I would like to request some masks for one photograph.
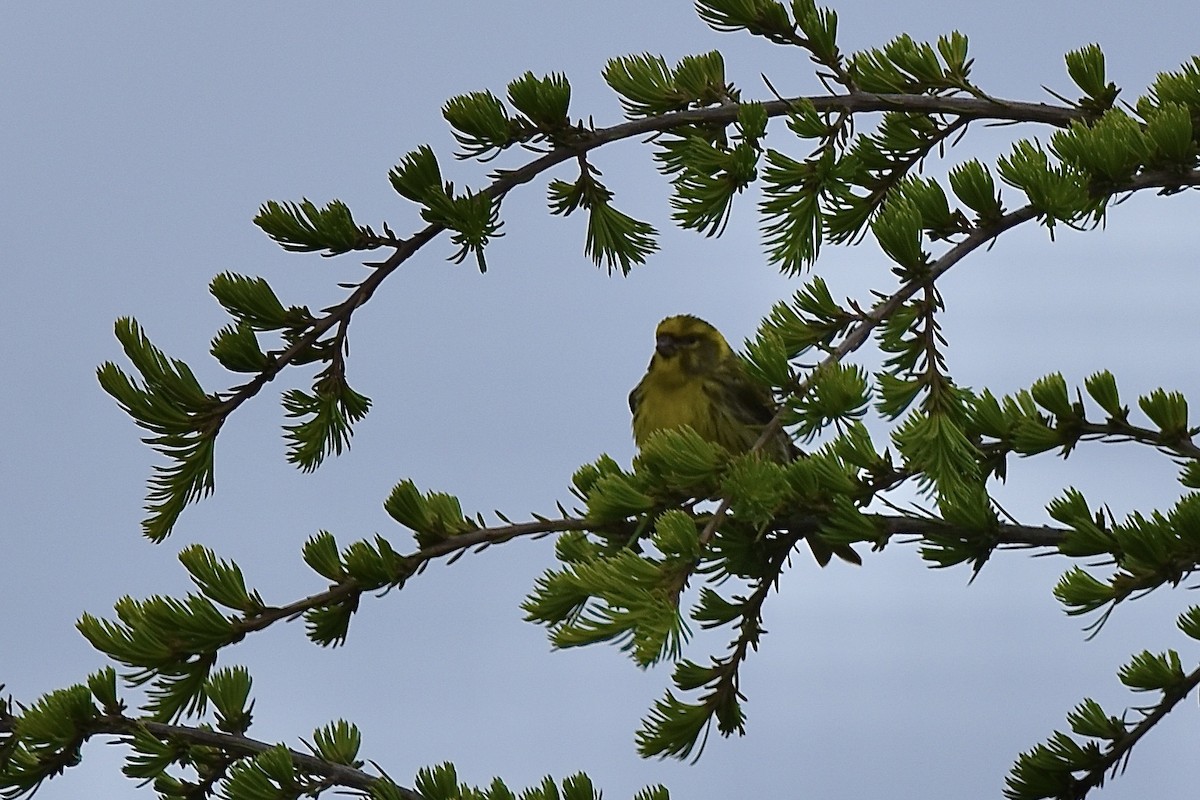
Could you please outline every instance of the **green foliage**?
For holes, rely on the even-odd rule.
[[[1187,417],[1188,408],[1186,399],[1179,392],[1169,392],[1157,388],[1151,394],[1139,397],[1139,406],[1143,411],[1159,429],[1159,439],[1164,445],[1187,440],[1196,432],[1189,428]]]
[[[893,441],[907,464],[919,471],[919,480],[925,488],[935,490],[941,499],[953,501],[957,497],[971,494],[981,478],[978,462],[978,451],[954,413],[912,411],[893,435]]]
[[[1086,125],[1078,121],[1074,122],[1069,130],[1056,132],[1050,139],[1051,150],[1063,163],[1105,186],[1113,187],[1127,184],[1148,159],[1149,149],[1140,125],[1127,113],[1118,109],[1109,109],[1094,124]]]
[[[646,258],[658,249],[656,241],[657,231],[650,225],[635,219],[617,210],[610,204],[613,194],[598,179],[600,172],[586,163],[575,183],[558,180],[551,181],[548,191],[550,211],[557,215],[567,216],[580,207],[589,211],[585,248],[585,253],[598,265],[605,264],[610,275],[615,266],[619,266],[621,273],[627,275],[635,265],[645,263]]]
[[[1048,511],[1054,518],[1073,528],[1059,548],[1067,554],[1085,556],[1103,553],[1114,558],[1113,572],[1105,583],[1077,567],[1067,572],[1055,588],[1055,595],[1073,615],[1085,614],[1107,606],[1114,606],[1132,595],[1149,591],[1165,584],[1177,585],[1200,566],[1200,495],[1192,493],[1183,496],[1167,514],[1155,510],[1147,516],[1138,511],[1130,514],[1123,523],[1107,523],[1099,512],[1091,513],[1084,497],[1077,490],[1069,490],[1066,495],[1049,506]]]
[[[570,85],[565,75],[557,73],[539,79],[530,72],[526,72],[519,78],[511,82],[508,87],[508,97],[513,106],[527,117],[539,130],[550,131],[564,128],[568,123],[568,115],[571,93]]]
[[[657,705],[637,735],[642,754],[685,756],[692,752],[707,725],[713,720],[724,735],[742,731],[744,720],[735,685],[740,664],[761,636],[760,608],[793,547],[804,537],[811,541],[815,553],[835,553],[857,560],[848,543],[877,540],[879,530],[844,496],[861,492],[857,469],[830,449],[783,467],[750,454],[734,458],[685,428],[661,431],[644,444],[629,474],[606,457],[581,469],[575,476],[576,491],[587,504],[587,521],[596,531],[597,541],[579,533],[560,538],[555,551],[563,567],[543,574],[524,607],[530,620],[547,626],[555,647],[577,646],[614,640],[643,667],[667,658],[676,659],[675,687]],[[715,584],[734,578],[752,583],[750,596],[727,598],[705,585],[689,616],[704,628],[733,624],[737,633],[728,653],[703,669],[680,657],[689,632],[680,610],[682,590],[693,571]],[[709,517],[696,512],[688,498],[724,497],[730,510],[706,547],[701,547]],[[857,460],[876,468],[879,462],[862,427],[853,425],[840,449]],[[792,532],[779,518],[797,507],[813,513]],[[638,523],[632,538],[613,540],[603,530],[631,521]],[[672,509],[656,515],[663,503]],[[700,693],[695,699],[680,693]]]
[[[124,318],[117,321],[116,334],[142,381],[140,385],[110,361],[97,370],[100,384],[140,426],[156,435],[143,439],[170,460],[167,465],[154,468],[147,508],[151,515],[142,523],[145,535],[155,541],[166,539],[185,506],[213,491],[214,445],[224,419],[241,401],[205,393],[186,362],[168,357],[152,344],[135,320]],[[279,331],[293,364],[327,361],[330,365],[317,376],[312,395],[295,389],[284,394],[283,405],[289,416],[308,418],[284,428],[289,444],[289,459],[306,470],[314,469],[330,452],[340,453],[349,443],[352,425],[366,415],[371,401],[346,385],[340,351],[340,339],[322,340],[312,331],[324,329],[306,307],[284,307],[265,280],[226,272],[214,277],[209,290],[236,322],[223,328],[213,340],[211,352],[227,370],[258,373],[251,386],[280,369],[275,356],[263,353],[256,332]]]
[[[887,254],[907,271],[918,269],[929,260],[920,243],[922,229],[939,240],[972,229],[962,212],[949,207],[944,190],[934,181],[905,181],[909,172],[964,123],[945,124],[926,114],[886,112],[877,130],[850,137],[845,118],[818,114],[810,99],[799,99],[789,110],[789,127],[799,139],[816,139],[816,147],[804,161],[770,148],[766,151],[767,168],[764,173],[763,230],[772,260],[789,273],[809,267],[818,256],[822,239],[837,244],[856,242],[869,225]],[[941,39],[936,47],[901,37],[883,49],[854,55],[844,73],[839,70],[833,78],[864,90],[938,94],[948,91],[977,92],[968,79],[970,67],[966,39],[957,33]],[[966,166],[956,181],[977,209],[978,223],[993,223],[998,216],[994,189],[983,194],[987,174]],[[813,52],[820,64],[840,65],[835,45]]]
[[[32,795],[46,779],[56,775],[66,768],[79,763],[81,747],[87,737],[85,731],[98,714],[88,687],[77,684],[45,695],[14,718],[12,730],[15,734],[0,742],[0,795],[7,799]],[[9,722],[7,709],[3,720]]]
[[[1128,710],[1119,717],[1108,713],[1094,700],[1086,699],[1066,716],[1070,729],[1083,743],[1063,732],[1055,732],[1049,740],[1020,755],[1006,780],[1005,796],[1011,800],[1082,797],[1092,788],[1103,785],[1106,772],[1117,769],[1128,749],[1153,723],[1156,717],[1174,705],[1200,681],[1200,670],[1188,675],[1183,670],[1179,656],[1174,650],[1158,655],[1144,650],[1119,670],[1120,681],[1135,692],[1156,692],[1161,694],[1160,705],[1131,709],[1137,718],[1130,722]]]
[[[586,500],[596,483],[603,477],[622,474],[622,470],[619,464],[607,454],[602,454],[595,463],[582,465],[572,477],[572,492],[581,499]]]
[[[217,728],[222,731],[237,735],[243,734],[251,725],[253,703],[249,700],[252,680],[248,671],[244,666],[214,671],[208,678],[205,687],[205,696],[212,702],[215,711]]]
[[[1177,621],[1178,626],[1185,634],[1194,639],[1200,640],[1200,606],[1191,606],[1185,613],[1181,614]]]
[[[153,719],[164,721],[176,719],[182,714],[203,711],[207,703],[203,690],[219,649],[241,639],[243,635],[231,619],[226,617],[206,598],[190,594],[185,600],[156,596],[140,601],[125,596],[114,605],[118,621],[103,620],[86,613],[78,621],[77,628],[92,645],[112,659],[134,669],[123,677],[134,686],[149,684],[150,700],[145,707]]]
[[[205,393],[189,367],[182,361],[169,358],[151,343],[135,320],[123,318],[116,322],[116,335],[142,380],[141,386],[110,361],[98,368],[98,378],[102,387],[139,426],[154,434],[142,440],[173,462],[168,465],[155,467],[147,508],[151,515],[143,522],[143,533],[155,542],[165,538],[186,504],[213,491],[213,455],[220,399]]]
[[[299,797],[302,792],[301,777],[287,749],[280,745],[247,759],[239,761],[230,767],[224,783],[224,791],[228,797],[250,800],[270,800]]]
[[[1105,57],[1098,44],[1091,44],[1079,50],[1068,52],[1065,57],[1068,72],[1071,78],[1086,96],[1078,103],[1083,109],[1096,113],[1102,113],[1109,110],[1115,101],[1119,91],[1115,84],[1106,80]]]
[[[127,777],[154,781],[155,787],[166,798],[186,797],[182,782],[166,774],[166,770],[176,763],[185,763],[188,759],[189,746],[184,743],[167,741],[154,736],[147,730],[143,728],[136,730],[126,741],[131,751],[122,770]]]
[[[255,224],[288,252],[309,252],[324,251],[323,255],[332,256],[356,250],[373,249],[382,245],[377,236],[369,227],[357,225],[348,206],[336,199],[322,208],[305,198],[299,203],[269,201],[262,206],[254,219]]]
[[[1139,406],[1156,428],[1141,427],[1129,422],[1130,409],[1122,403],[1115,378],[1107,370],[1090,375],[1084,382],[1087,393],[1105,414],[1103,421],[1091,419],[1077,389],[1078,400],[1071,401],[1064,378],[1056,373],[1039,379],[1029,390],[999,399],[986,390],[973,401],[970,424],[971,433],[997,441],[986,445],[995,458],[1009,449],[1023,455],[1034,455],[1058,448],[1064,457],[1069,456],[1080,442],[1094,438],[1130,439],[1157,446],[1181,456],[1194,455],[1191,440],[1197,430],[1187,426],[1187,400],[1178,393],[1158,389],[1139,398]],[[1003,477],[1003,464],[996,464],[992,467]],[[1185,463],[1184,482],[1188,485],[1189,466]]]
[[[679,593],[698,554],[694,524],[687,516],[671,512],[658,519],[651,541],[663,555],[661,559],[637,554],[629,550],[569,563],[563,570],[549,570],[536,582],[534,591],[522,606],[528,620],[547,625],[554,647],[564,648],[614,640],[643,668],[666,658],[676,658],[690,633],[678,611]]]
[[[495,160],[522,146],[539,154],[524,166],[496,170],[483,188],[455,190],[428,145],[412,149],[388,174],[393,190],[417,207],[426,227],[405,239],[360,225],[344,203],[266,202],[254,222],[285,250],[336,255],[385,247],[393,250],[339,303],[314,313],[306,306],[285,306],[264,279],[223,272],[209,289],[231,318],[211,339],[210,353],[239,383],[225,392],[205,392],[188,365],[158,350],[131,319],[117,322],[117,335],[137,378],[107,362],[99,380],[166,461],[151,479],[144,533],[161,542],[186,505],[213,490],[214,440],[228,415],[291,365],[321,364],[310,390],[285,389],[287,460],[308,472],[343,450],[372,403],[346,382],[347,331],[353,315],[393,271],[441,232],[484,273],[485,249],[502,232],[501,199],[565,160],[579,164],[578,178],[547,182],[550,213],[588,212],[585,251],[597,265],[627,275],[659,248],[657,229],[616,209],[591,152],[612,141],[649,135],[659,170],[670,182],[673,222],[711,237],[723,234],[737,194],[760,189],[759,223],[768,260],[789,276],[813,267],[824,246],[875,241],[898,285],[863,302],[837,302],[820,276],[771,310],[746,348],[747,370],[774,391],[789,431],[818,448],[784,465],[751,453],[733,456],[686,428],[661,432],[646,442],[628,471],[607,455],[575,471],[571,488],[584,510],[498,526],[465,515],[456,496],[398,482],[384,504],[387,514],[411,531],[419,551],[405,556],[381,535],[340,547],[324,530],[306,540],[302,557],[328,588],[282,608],[267,606],[236,565],[195,544],[179,556],[200,594],[118,601],[115,622],[84,614],[77,626],[93,646],[127,669],[125,685],[145,688],[144,720],[127,719],[112,668],[14,713],[6,702],[0,711],[0,795],[20,797],[78,760],[81,744],[101,731],[117,735],[132,749],[124,771],[174,800],[214,791],[231,798],[297,797],[345,785],[374,798],[417,800],[390,779],[321,771],[282,746],[261,750],[212,745],[212,735],[244,736],[252,721],[251,678],[244,668],[215,669],[220,650],[278,621],[302,617],[310,640],[323,647],[342,644],[365,592],[400,589],[430,561],[523,536],[556,533],[557,567],[542,574],[522,609],[561,648],[615,641],[641,668],[673,660],[672,683],[637,731],[637,750],[647,756],[689,757],[714,723],[724,736],[746,731],[740,667],[763,640],[762,610],[803,540],[823,566],[833,554],[858,564],[855,542],[882,548],[896,533],[912,533],[931,566],[982,568],[1003,543],[1051,547],[1071,563],[1054,592],[1073,616],[1099,612],[1098,628],[1122,601],[1188,579],[1200,564],[1200,494],[1185,493],[1171,509],[1115,517],[1073,488],[1048,501],[1047,513],[1061,527],[1030,529],[1003,517],[988,482],[1006,477],[1012,456],[1071,455],[1085,442],[1141,444],[1177,461],[1184,489],[1200,489],[1200,455],[1184,395],[1157,388],[1126,406],[1111,372],[1097,371],[1076,388],[1056,372],[1006,396],[957,386],[947,365],[941,277],[962,258],[1024,220],[1085,229],[1100,224],[1122,194],[1150,187],[1169,193],[1196,184],[1200,158],[1200,57],[1156,79],[1147,95],[1120,109],[1096,44],[1066,55],[1067,72],[1084,96],[1061,107],[994,100],[972,82],[967,39],[957,31],[925,43],[903,34],[882,47],[844,56],[837,45],[838,15],[807,0],[700,0],[700,19],[718,31],[742,31],[808,53],[829,95],[744,101],[716,51],[668,61],[650,53],[612,59],[603,70],[629,121],[606,129],[570,119],[571,86],[564,75],[523,73],[499,95],[480,90],[449,99],[442,109],[463,159]],[[1087,699],[1067,716],[1069,729],[1019,757],[1006,785],[1009,798],[1081,797],[1124,759],[1144,731],[1200,684],[1175,652],[1136,655],[1118,676],[1130,690],[1158,695],[1153,704],[1115,717]],[[986,122],[1050,123],[1050,136],[1019,140],[995,162],[953,158],[958,138]],[[361,734],[341,719],[316,731],[309,749],[332,769],[360,770]],[[516,798],[498,778],[486,788],[467,787],[446,764],[419,772],[415,787],[423,798]],[[521,798],[591,800],[598,792],[583,774],[529,788]],[[732,632],[728,648],[705,659],[684,658],[693,624]],[[205,715],[211,703],[215,722],[169,734],[148,725]],[[878,346],[882,364],[870,374],[847,359],[868,341]],[[893,449],[879,450],[863,421],[876,410]],[[1200,608],[1179,617],[1183,633],[1200,640]],[[910,499],[914,485],[933,507],[899,513]],[[637,794],[641,800],[663,800],[667,790],[655,786]],[[1029,205],[1007,212],[1014,189]],[[177,765],[195,772],[186,779],[167,773]]]
[[[364,763],[357,757],[363,740],[358,727],[344,720],[339,720],[316,730],[313,737],[314,749],[319,757],[329,762],[359,768]]]
[[[686,56],[672,69],[662,57],[648,54],[626,56],[610,60],[603,71],[603,77],[612,89],[617,92],[628,117],[637,118],[725,103],[733,98],[733,89],[725,82],[723,56],[717,50],[696,56]]]
[[[1161,106],[1174,103],[1182,105],[1192,110],[1194,119],[1197,108],[1200,109],[1200,55],[1193,55],[1190,62],[1186,63],[1177,71],[1164,71],[1157,75],[1146,98],[1149,102]]]
[[[517,796],[499,778],[495,778],[486,789],[459,782],[456,769],[452,763],[448,762],[430,768],[423,768],[417,772],[415,784],[417,794],[409,796],[406,800],[414,800],[418,797],[428,800],[516,800]],[[594,787],[590,778],[581,772],[564,779],[558,784],[548,775],[537,785],[526,789],[520,793],[521,800],[599,800],[601,793]],[[644,788],[635,796],[635,800],[669,800],[669,794],[662,786]],[[403,796],[397,793],[393,795],[371,795],[382,800],[398,800]]]
[[[1129,409],[1121,404],[1115,378],[1109,371],[1100,371],[1088,377],[1084,383],[1090,397],[1109,415],[1109,420],[1120,423],[1126,422],[1129,414]]]
[[[846,171],[836,161],[833,152],[827,149],[819,156],[803,162],[772,149],[768,149],[766,156],[767,166],[764,172],[764,199],[760,206],[763,219],[764,241],[771,259],[787,273],[795,274],[810,266],[819,255],[824,225],[824,213],[821,201],[828,198],[848,198],[849,192],[845,181]]]
[[[349,632],[349,624],[357,607],[356,603],[346,601],[331,603],[310,608],[304,612],[305,627],[308,638],[316,644],[325,647],[335,647],[344,644]]]
[[[381,536],[375,535],[373,543],[363,540],[355,542],[348,546],[342,556],[342,563],[347,574],[358,586],[365,590],[373,590],[389,586],[399,586],[412,574],[409,562],[393,548],[389,542]]]
[[[713,476],[728,459],[728,453],[718,445],[705,440],[689,428],[662,430],[653,435],[635,458],[634,467],[636,473],[653,475],[655,485],[670,492],[693,496],[707,496],[715,490],[716,486]]]
[[[700,129],[677,141],[666,143],[659,157],[664,163],[664,171],[675,174],[672,180],[675,190],[671,201],[674,208],[673,218],[684,228],[693,229],[710,236],[720,235],[728,221],[735,195],[749,187],[758,177],[757,165],[761,151],[759,141],[765,133],[767,118],[761,106],[749,103],[739,107],[738,133],[728,145],[719,136],[709,140]]]
[[[777,516],[789,498],[790,490],[784,468],[778,464],[764,460],[757,454],[747,454],[734,459],[723,476],[721,493],[728,501],[733,514],[756,530],[765,530]]]
[[[976,214],[976,225],[982,226],[994,224],[1003,214],[999,191],[988,167],[975,159],[971,159],[954,166],[949,172],[948,179],[955,196]]]
[[[726,32],[741,30],[785,44],[793,42],[795,36],[794,25],[783,4],[769,0],[702,0],[696,4],[698,13],[701,19],[716,30]]]
[[[461,146],[460,158],[480,158],[493,157],[514,142],[514,121],[510,119],[503,103],[490,92],[482,91],[452,97],[443,108],[443,116],[452,127],[454,136]]]
[[[257,592],[252,593],[247,590],[242,572],[237,565],[217,558],[213,552],[197,544],[184,549],[178,557],[188,571],[193,581],[206,597],[228,608],[252,615],[262,611],[266,606]]]
[[[472,254],[481,273],[487,270],[484,248],[492,239],[501,235],[502,222],[499,217],[499,198],[487,192],[474,192],[468,189],[463,194],[455,194],[453,183],[443,182],[436,156],[428,146],[422,146],[405,155],[401,162],[388,173],[393,189],[403,197],[420,205],[422,218],[428,223],[449,230],[451,242],[460,248],[450,257],[456,263],[460,263]]]
[[[395,521],[413,530],[417,544],[421,547],[428,547],[453,536],[477,529],[477,525],[463,515],[459,500],[450,494],[432,492],[422,496],[410,479],[395,485],[384,505],[385,510]]]
[[[922,249],[922,229],[920,212],[913,204],[901,197],[887,204],[884,210],[876,217],[872,225],[872,231],[886,255],[894,261],[903,273],[912,274],[927,266],[930,257]]]
[[[1187,678],[1182,667],[1179,655],[1174,651],[1159,655],[1144,651],[1134,657],[1132,661],[1121,668],[1118,675],[1122,683],[1134,691],[1146,692],[1151,691],[1169,692],[1182,686]]]
[[[785,417],[785,424],[795,424],[797,435],[808,441],[829,425],[836,425],[839,431],[845,426],[862,418],[866,414],[870,393],[867,375],[861,368],[839,362],[816,369],[809,378],[809,391],[789,404],[789,415]]]
[[[558,73],[539,78],[528,72],[508,84],[507,98],[517,113],[511,116],[502,101],[489,91],[473,92],[451,98],[443,108],[443,116],[452,127],[454,136],[462,148],[457,157],[463,159],[472,158],[487,162],[512,145],[545,142],[560,145],[569,142],[577,130],[572,127],[568,117],[571,88],[566,76]],[[404,195],[420,202],[424,193],[416,192],[416,196]],[[426,147],[422,158],[433,155]],[[440,179],[424,185],[440,183]]]
[[[339,454],[349,446],[353,425],[365,417],[371,405],[370,399],[350,388],[340,370],[330,368],[322,372],[314,383],[312,394],[295,388],[284,393],[282,403],[287,416],[302,421],[284,426],[288,448],[287,459],[306,472],[316,469],[328,455]]]
[[[761,323],[756,338],[746,343],[746,359],[749,370],[762,383],[774,386],[789,386],[794,378],[791,362],[808,354],[812,348],[826,350],[832,341],[860,319],[860,315],[837,304],[833,299],[823,278],[815,277],[789,301],[781,301],[775,305]]]
[[[1070,527],[1070,530],[1059,545],[1059,550],[1065,554],[1074,557],[1087,557],[1112,552],[1117,546],[1116,539],[1106,523],[1104,515],[1098,512],[1093,514],[1083,494],[1074,488],[1068,488],[1062,497],[1056,498],[1048,504],[1047,511],[1052,518]]]
[[[743,30],[753,35],[760,36],[778,44],[799,46],[811,52],[814,62],[830,67],[840,67],[841,57],[836,47],[837,15],[833,10],[816,8],[813,0],[793,0],[789,9],[775,0],[703,0],[695,4],[702,20],[716,30],[724,32]]]
[[[1025,193],[1030,203],[1042,217],[1048,228],[1061,221],[1073,225],[1080,224],[1089,217],[1098,222],[1104,211],[1088,193],[1086,175],[1067,166],[1051,164],[1047,154],[1038,144],[1023,139],[1013,144],[1012,154],[998,158],[998,172],[1003,181]]]
[[[303,557],[306,564],[319,574],[331,581],[338,582],[348,577],[339,556],[335,539],[331,534],[325,531],[321,531],[306,541],[303,550]]]
[[[233,372],[256,373],[266,369],[271,360],[262,352],[252,326],[245,323],[237,323],[222,328],[213,340],[209,352],[223,367]]]
[[[616,522],[651,511],[655,505],[654,498],[646,492],[645,482],[632,475],[624,473],[604,474],[596,480],[586,496],[588,519],[600,524]]]
[[[1139,111],[1146,121],[1145,133],[1146,165],[1150,168],[1184,172],[1193,167],[1197,159],[1196,137],[1189,108],[1176,103],[1169,103],[1155,108],[1142,103],[1139,107]]]
[[[986,490],[978,484],[969,484],[955,487],[953,494],[944,494],[939,497],[938,504],[942,522],[923,535],[924,542],[920,550],[921,557],[937,568],[945,568],[962,564],[971,564],[973,574],[977,574],[992,556],[1000,543],[998,533],[1000,526],[996,511]]]
[[[863,91],[900,94],[935,93],[968,87],[970,61],[966,58],[967,38],[955,32],[940,38],[936,48],[928,43],[915,41],[907,34],[899,36],[881,49],[873,49],[854,54],[849,61],[849,71],[856,86]]]
[[[306,307],[285,308],[265,279],[248,277],[229,272],[224,272],[214,277],[210,284],[210,292],[228,313],[235,318],[240,325],[244,325],[255,331],[268,331],[303,327],[312,323],[314,319]]]
[[[388,176],[394,191],[409,200],[420,203],[428,196],[440,193],[444,195],[448,190],[442,180],[441,173],[436,156],[429,146],[421,146],[405,155],[399,164],[390,171]]]

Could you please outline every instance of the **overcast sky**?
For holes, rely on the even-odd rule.
[[[525,1],[501,3],[7,3],[0,35],[0,225],[5,375],[0,456],[0,682],[21,702],[81,679],[106,663],[73,628],[83,611],[106,617],[118,597],[189,591],[177,551],[197,541],[238,562],[269,603],[284,604],[325,588],[298,558],[303,541],[323,529],[344,543],[381,533],[405,551],[411,544],[381,508],[396,481],[459,494],[466,509],[522,517],[568,503],[571,472],[605,451],[626,465],[633,454],[625,396],[646,367],[655,323],[668,313],[695,312],[741,343],[775,301],[801,286],[764,263],[751,203],[745,201],[720,241],[670,230],[664,183],[635,142],[595,155],[620,208],[662,228],[662,252],[628,278],[610,277],[583,257],[583,219],[549,218],[541,179],[505,201],[506,236],[489,249],[489,273],[445,261],[453,247],[437,240],[395,274],[353,321],[349,381],[376,403],[348,454],[305,476],[284,463],[277,392],[311,377],[291,370],[229,421],[218,445],[216,495],[186,512],[171,539],[155,547],[138,532],[151,453],[93,375],[102,360],[122,360],[111,323],[132,314],[167,353],[186,359],[211,391],[234,383],[207,356],[209,338],[227,320],[205,287],[222,270],[265,276],[285,302],[324,308],[367,273],[354,260],[285,254],[250,223],[265,200],[343,199],[363,223],[415,231],[415,211],[391,191],[385,174],[408,150],[429,142],[456,183],[481,186],[486,167],[456,163],[440,106],[454,94],[503,87],[522,72],[566,71],[573,84],[572,116],[618,123],[621,109],[599,76],[608,57],[648,51],[669,59],[721,47],[730,77],[751,97],[766,97],[760,73],[786,94],[820,92],[805,54],[706,29],[687,3]],[[464,780],[484,784],[498,774],[514,789],[583,769],[611,799],[661,781],[678,797],[998,797],[1012,759],[1048,736],[1085,695],[1117,713],[1142,701],[1120,688],[1114,673],[1134,652],[1177,647],[1190,666],[1200,653],[1173,625],[1192,596],[1164,591],[1120,610],[1091,643],[1050,595],[1066,560],[1001,553],[969,587],[967,570],[929,571],[910,545],[822,571],[800,557],[765,610],[769,634],[743,671],[748,736],[712,740],[698,765],[638,760],[632,739],[640,718],[670,683],[669,667],[640,671],[612,647],[552,653],[543,630],[522,622],[518,604],[553,559],[553,539],[516,541],[428,570],[402,591],[364,601],[344,648],[328,651],[306,642],[301,624],[277,626],[222,654],[222,664],[247,663],[255,676],[255,738],[297,746],[318,726],[345,717],[364,729],[363,754],[408,786],[417,768],[452,759]],[[943,282],[950,365],[960,384],[1007,393],[1057,369],[1074,385],[1099,368],[1113,369],[1128,401],[1161,384],[1197,395],[1195,194],[1136,198],[1115,209],[1102,232],[1019,230],[961,265]],[[839,4],[843,51],[880,45],[902,31],[924,39],[956,29],[970,36],[978,83],[1000,98],[1053,101],[1042,86],[1073,96],[1062,53],[1098,41],[1129,102],[1163,69],[1173,69],[1196,52],[1194,6],[1181,0],[1131,6],[1074,2],[901,2]],[[1044,523],[1044,503],[1072,484],[1119,515],[1169,505],[1180,492],[1169,461],[1131,446],[1091,445],[1066,464],[1052,456],[1012,465],[1001,497],[1022,522]],[[1198,781],[1194,701],[1145,738],[1104,798],[1183,797]],[[43,788],[40,798],[150,796],[119,775],[120,750],[92,743],[81,766]],[[884,258],[870,245],[825,253],[816,269],[841,297],[892,287]],[[991,155],[1013,134],[1047,137],[1046,129],[976,129],[964,151]],[[726,633],[700,638],[688,655],[699,659],[725,645]]]

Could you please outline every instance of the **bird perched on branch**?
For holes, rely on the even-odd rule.
[[[733,454],[743,454],[751,449],[778,410],[768,389],[749,375],[743,362],[716,328],[695,316],[678,315],[664,319],[656,328],[654,352],[645,375],[629,395],[634,441],[640,448],[658,430],[689,426],[703,439],[720,445]],[[759,449],[769,459],[786,464],[801,454],[781,427]],[[853,564],[862,562],[848,545],[831,546],[810,535],[808,541],[816,559],[824,566],[833,552]]]
[[[718,444],[734,454],[744,453],[752,447],[777,410],[768,390],[749,376],[743,363],[718,330],[705,321],[690,315],[666,317],[657,327],[654,353],[646,374],[629,395],[635,441],[640,448],[654,431],[688,425],[705,440]],[[799,453],[781,428],[761,449],[768,458],[783,463],[791,460]]]

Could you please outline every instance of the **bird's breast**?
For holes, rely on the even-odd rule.
[[[669,381],[657,382],[642,393],[634,422],[636,437],[640,439],[658,430],[677,428],[686,425],[692,428],[704,438],[712,439],[715,435],[711,402],[699,380],[685,381]]]

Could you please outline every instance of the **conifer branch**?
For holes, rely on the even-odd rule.
[[[1145,712],[1141,721],[1131,729],[1105,753],[1100,763],[1096,764],[1085,777],[1077,781],[1077,797],[1084,797],[1091,789],[1101,787],[1109,770],[1116,770],[1119,766],[1130,754],[1134,745],[1160,722],[1181,702],[1200,686],[1200,667],[1187,675],[1184,681],[1177,686],[1165,690],[1161,701]]]
[[[811,389],[813,377],[823,369],[838,363],[867,342],[872,332],[918,292],[929,286],[973,251],[993,241],[1001,234],[1023,223],[1039,218],[1040,212],[1032,205],[1027,205],[1003,215],[993,223],[978,227],[959,241],[917,277],[907,282],[896,291],[874,305],[815,368],[799,376],[787,394],[792,398],[801,398]],[[1182,175],[1165,171],[1143,174],[1119,190],[1130,192],[1152,188],[1168,190],[1182,186],[1200,186],[1200,171],[1194,170]],[[782,429],[787,406],[782,403],[780,409],[765,427],[751,451],[758,451]],[[729,509],[730,501],[724,498],[701,534],[701,545],[706,546]]]
[[[601,531],[626,540],[639,529],[632,519],[618,524],[597,524],[584,517],[561,517],[479,529],[451,537],[404,557],[407,575],[415,575],[430,562],[443,557],[455,557],[472,548],[482,548],[519,538],[577,531]],[[356,604],[364,589],[350,577],[326,590],[279,607],[268,607],[257,613],[245,615],[233,625],[240,640],[245,634],[262,630],[279,621],[295,619],[313,609],[344,603]],[[885,536],[978,536],[978,532],[957,526],[933,516],[869,514],[864,516]],[[1000,523],[993,534],[997,543],[1008,547],[1055,548],[1070,531],[1066,528]],[[814,516],[785,517],[778,519],[779,526],[800,538],[809,533],[817,533],[825,520]]]
[[[106,735],[129,736],[143,729],[162,741],[182,741],[192,745],[211,748],[237,756],[253,756],[274,749],[278,746],[248,737],[205,728],[137,719],[118,714],[105,714],[90,721],[87,736]],[[347,765],[334,763],[312,755],[289,749],[288,753],[294,765],[301,771],[322,776],[332,785],[348,787],[368,793],[379,778]],[[425,800],[424,796],[410,789],[398,788],[404,800]]]
[[[917,94],[883,94],[860,92],[849,94],[786,98],[761,103],[769,117],[784,116],[806,101],[819,111],[840,111],[850,114],[895,111],[956,115],[967,119],[1050,124],[1056,127],[1068,127],[1073,120],[1086,118],[1082,111],[1068,107],[1012,101],[957,97],[939,97]],[[595,130],[579,130],[572,140],[513,170],[497,170],[494,179],[481,193],[497,199],[565,161],[580,158],[592,150],[614,142],[701,124],[729,124],[736,121],[741,105],[732,103],[716,107],[682,111],[638,119]],[[385,261],[368,264],[374,271],[353,289],[349,297],[332,307],[287,348],[269,354],[269,364],[250,381],[232,390],[223,399],[215,414],[223,419],[256,394],[336,325],[346,326],[355,311],[369,301],[384,280],[418,251],[447,229],[443,224],[433,223],[404,240]],[[1200,184],[1199,174],[1185,185]]]

